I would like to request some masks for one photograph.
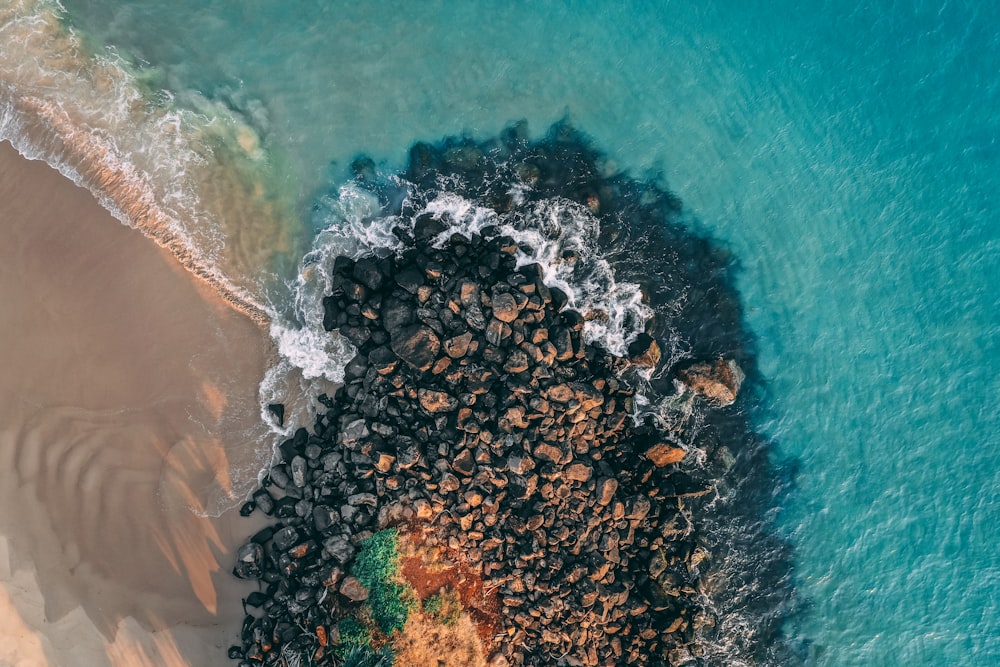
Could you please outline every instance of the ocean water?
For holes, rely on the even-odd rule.
[[[1000,665],[1000,550],[996,549],[1000,503],[1000,349],[1000,7],[980,2],[789,2],[507,3],[501,8],[468,3],[378,3],[64,0],[63,4],[7,0],[0,7],[0,136],[90,187],[123,221],[146,231],[246,310],[272,319],[286,358],[262,391],[280,393],[336,378],[292,299],[298,260],[330,220],[322,204],[332,189],[341,220],[363,221],[368,203],[340,192],[353,157],[364,151],[390,170],[402,166],[411,143],[463,132],[486,138],[520,118],[539,134],[565,114],[619,165],[638,174],[658,174],[684,202],[691,224],[730,248],[740,265],[737,281],[768,393],[754,419],[775,444],[775,463],[796,468],[794,490],[781,496],[777,524],[794,548],[794,582],[806,608],[785,629],[813,665]],[[339,230],[346,244],[360,234],[356,226]]]

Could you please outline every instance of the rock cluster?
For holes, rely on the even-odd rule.
[[[396,229],[411,246],[398,257],[335,260],[332,292],[324,301],[326,327],[348,337],[358,350],[335,397],[320,397],[328,409],[316,419],[312,434],[302,429],[281,446],[281,457],[244,510],[258,509],[278,520],[239,550],[236,575],[261,581],[264,589],[246,600],[264,613],[248,615],[242,644],[231,653],[249,662],[297,651],[319,659],[336,639],[336,621],[367,596],[347,571],[359,542],[380,527],[412,521],[432,522],[442,543],[463,555],[500,599],[504,632],[492,648],[496,665],[660,665],[689,640],[694,610],[694,550],[679,499],[704,494],[707,486],[677,468],[686,450],[659,441],[656,429],[632,423],[633,391],[623,379],[630,367],[659,357],[655,341],[646,336],[630,349],[631,359],[617,358],[582,340],[582,314],[565,308],[567,295],[545,285],[539,265],[516,266],[514,241],[489,228],[469,238],[449,234],[446,223],[424,214],[407,230]]]
[[[281,446],[277,462],[243,512],[262,510],[275,520],[239,550],[235,574],[261,583],[248,599],[241,643],[229,651],[242,665],[337,665],[338,622],[378,598],[349,573],[363,539],[385,526],[416,527],[477,571],[504,617],[489,649],[491,665],[621,665],[796,664],[779,631],[794,599],[789,583],[787,545],[768,528],[780,480],[770,462],[768,442],[753,432],[745,409],[754,397],[729,407],[754,364],[726,251],[682,225],[679,200],[660,186],[622,173],[564,121],[533,142],[522,123],[480,143],[466,136],[413,145],[405,172],[383,179],[369,158],[353,163],[354,182],[376,197],[408,250],[391,257],[340,258],[333,262],[333,289],[324,302],[325,327],[350,339],[360,352],[346,369],[346,379],[309,431],[301,429]],[[655,316],[621,359],[581,341],[581,321],[600,314],[567,311],[565,294],[542,283],[538,266],[516,266],[517,244],[489,227],[470,239],[453,234],[446,220],[420,215],[442,193],[488,208],[517,230],[534,204],[571,201],[600,221],[600,252],[613,262],[615,281],[637,283]],[[632,382],[642,376],[643,397],[659,407],[657,424],[632,422]],[[339,215],[323,199],[317,202],[318,217]],[[270,405],[276,423],[284,422],[283,406]]]

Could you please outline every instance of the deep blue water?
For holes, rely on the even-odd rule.
[[[65,18],[97,53],[111,44],[130,66],[156,113],[165,108],[232,111],[260,142],[257,177],[296,203],[295,213],[277,221],[308,242],[311,206],[318,194],[346,178],[349,161],[361,151],[399,167],[411,143],[466,131],[484,137],[523,117],[538,134],[566,113],[614,160],[637,173],[658,172],[684,202],[694,225],[728,245],[740,262],[738,281],[768,394],[757,424],[776,444],[776,459],[797,462],[796,489],[783,499],[778,525],[794,546],[795,583],[808,608],[786,631],[816,665],[1000,665],[1000,416],[995,405],[1000,379],[1000,6],[981,2],[625,2],[509,3],[491,8],[474,3],[378,3],[65,0]],[[219,191],[207,186],[192,193],[204,203]],[[254,282],[254,266],[244,264],[240,282]]]

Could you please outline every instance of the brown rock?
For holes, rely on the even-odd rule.
[[[467,449],[464,449],[457,455],[452,463],[452,469],[464,476],[468,477],[472,476],[475,471],[475,467],[471,451]]]
[[[573,389],[568,384],[562,383],[549,388],[547,397],[551,400],[561,403],[567,403],[574,397],[575,393]]]
[[[500,293],[493,296],[492,302],[493,316],[503,322],[508,323],[513,321],[518,317],[519,311],[515,298],[510,293]]]
[[[589,480],[592,474],[592,469],[588,466],[582,463],[575,463],[568,466],[565,470],[565,477],[571,480],[581,482],[585,482]]]
[[[628,355],[633,364],[640,367],[651,368],[655,368],[659,363],[661,359],[661,351],[657,341],[646,333],[642,333],[628,346]]]
[[[391,344],[392,351],[400,358],[417,370],[426,371],[431,367],[436,359],[441,346],[439,338],[428,326],[414,325],[399,330],[393,337]]]
[[[663,443],[659,443],[654,445],[644,452],[644,456],[652,462],[657,467],[662,467],[679,462],[685,457],[686,453],[684,449],[677,447],[673,447]]]
[[[340,594],[353,602],[362,602],[368,599],[368,591],[355,576],[347,576],[341,583],[339,588]]]
[[[459,358],[463,357],[467,354],[473,335],[469,332],[447,339],[443,345],[445,353],[452,358]]]
[[[603,478],[598,481],[596,490],[598,503],[603,506],[607,506],[613,499],[618,487],[618,481],[613,478]]]
[[[558,447],[545,443],[540,443],[535,448],[533,453],[535,457],[541,460],[555,463],[559,463],[563,456],[562,452]]]
[[[695,364],[678,372],[679,378],[696,393],[701,395],[719,406],[725,406],[734,402],[745,376],[734,360],[724,360],[720,359],[712,363]]]
[[[459,287],[459,299],[462,305],[466,308],[478,303],[480,298],[480,291],[478,286],[475,282],[468,280],[463,280]]]
[[[423,389],[418,389],[418,399],[422,408],[428,412],[433,413],[452,411],[457,408],[458,404],[457,399],[442,391]]]
[[[381,472],[386,473],[390,470],[392,465],[395,460],[395,457],[386,453],[380,453],[375,462],[375,467]]]

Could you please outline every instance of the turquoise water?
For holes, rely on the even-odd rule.
[[[777,442],[778,457],[798,460],[797,488],[784,502],[778,521],[795,548],[795,581],[809,608],[787,629],[816,665],[1000,665],[1000,551],[996,547],[1000,509],[1000,348],[1000,7],[977,2],[892,2],[510,3],[492,9],[472,3],[180,2],[65,0],[69,20],[97,51],[109,44],[142,69],[147,86],[169,90],[180,107],[205,98],[231,108],[259,135],[280,189],[292,191],[303,217],[319,191],[344,178],[350,161],[359,151],[398,167],[411,143],[465,131],[484,137],[523,117],[539,133],[566,113],[623,167],[660,172],[700,226],[730,247],[742,263],[738,281],[769,393],[759,426]]]

